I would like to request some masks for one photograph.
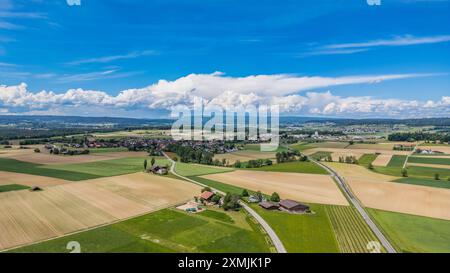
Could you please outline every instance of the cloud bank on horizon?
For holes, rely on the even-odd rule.
[[[172,81],[161,80],[145,88],[124,90],[114,96],[102,91],[77,89],[70,89],[63,93],[57,93],[50,91],[30,92],[26,83],[13,86],[0,85],[0,114],[36,114],[83,115],[88,108],[90,115],[102,115],[105,109],[113,113],[119,110],[128,112],[131,116],[135,110],[156,110],[165,113],[180,106],[192,106],[196,98],[202,98],[206,104],[224,106],[273,105],[279,105],[281,112],[286,115],[311,115],[345,117],[351,116],[366,117],[437,117],[450,116],[450,96],[444,96],[438,101],[429,100],[425,101],[398,99],[377,99],[370,96],[351,96],[345,97],[334,95],[330,91],[320,92],[310,90],[324,89],[340,85],[375,84],[385,81],[408,79],[413,78],[439,76],[434,74],[407,74],[371,75],[336,77],[311,77],[279,74],[275,75],[256,75],[244,77],[229,77],[219,71],[211,74],[190,74]]]

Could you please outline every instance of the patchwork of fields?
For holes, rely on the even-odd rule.
[[[171,206],[189,199],[200,191],[200,187],[193,184],[173,179],[141,173],[98,179],[50,187],[41,192],[20,191],[0,193],[0,227],[2,231],[0,235],[0,249],[9,248],[55,237],[104,224]]]
[[[80,242],[82,253],[92,253],[96,252],[107,253],[142,253],[193,252],[232,252],[243,253],[247,252],[258,253],[271,251],[271,246],[266,240],[266,236],[253,221],[250,217],[243,212],[231,212],[207,211],[197,214],[189,214],[171,209],[167,209],[149,214],[107,226],[45,242],[17,249],[11,252],[43,253],[67,253],[66,244],[71,241]]]
[[[367,207],[390,211],[419,215],[450,220],[450,190],[391,182],[399,178],[396,177],[375,173],[361,166],[351,164],[329,163],[324,163],[339,173],[348,183],[355,194],[362,202]]]

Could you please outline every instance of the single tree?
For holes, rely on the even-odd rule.
[[[406,168],[403,168],[401,172],[402,176],[404,177],[408,177],[408,173]]]
[[[241,195],[244,197],[248,197],[249,195],[248,191],[245,189],[243,190]]]
[[[270,200],[273,202],[278,202],[280,201],[280,197],[278,193],[274,192],[271,196]]]
[[[147,159],[145,159],[143,163],[144,167],[144,170],[147,170]]]
[[[256,194],[256,197],[259,202],[262,202],[263,200],[263,196],[261,192],[262,191],[258,191]]]
[[[369,163],[368,168],[368,169],[373,170],[374,168],[373,164],[371,163]]]
[[[151,166],[155,166],[154,165],[156,161],[154,157],[152,157],[151,160]]]
[[[440,180],[440,176],[437,172],[434,176],[435,181],[436,180]]]
[[[204,187],[201,191],[202,193],[206,191],[211,192],[212,191],[210,187]]]

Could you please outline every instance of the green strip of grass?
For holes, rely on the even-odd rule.
[[[362,166],[369,167],[370,164],[376,159],[378,155],[376,154],[363,154],[358,160],[358,164]]]
[[[226,212],[232,217],[238,219],[235,224],[220,222],[214,219],[196,214],[190,214],[172,209],[167,209],[131,219],[118,223],[68,236],[28,246],[11,251],[11,252],[34,253],[65,253],[69,252],[66,248],[67,243],[71,241],[80,242],[82,253],[91,253],[96,252],[105,253],[132,253],[199,252],[221,252],[238,253],[269,252],[269,246],[266,241],[258,226],[253,225],[246,214],[242,211],[238,212]]]
[[[212,166],[196,164],[191,164],[179,162],[177,162],[176,165],[176,172],[181,175],[184,176],[198,176],[217,173],[221,173],[226,172],[233,171],[233,169],[221,168]]]
[[[242,194],[243,190],[243,188],[238,187],[219,182],[201,177],[191,176],[193,177],[188,177],[198,182],[223,192],[228,193],[227,192],[235,194]]]
[[[396,248],[404,252],[424,253],[431,252],[439,252],[450,253],[450,221],[430,218],[426,217],[384,211],[372,209],[368,209],[369,213],[374,217],[376,221],[382,228]]]
[[[394,182],[409,184],[416,185],[427,186],[439,188],[443,188],[450,189],[450,181],[444,180],[440,180],[424,179],[408,177],[407,178],[403,178],[395,180]]]
[[[314,160],[318,160],[319,161],[323,159],[324,158],[326,158],[332,154],[331,152],[320,151],[318,152],[317,152],[311,155],[310,157],[314,159]]]
[[[409,157],[408,162],[415,163],[430,164],[449,165],[450,165],[450,158],[433,158],[415,157]]]
[[[293,161],[295,162],[291,162],[276,164],[269,166],[264,166],[259,168],[255,168],[247,169],[248,170],[260,171],[279,172],[289,172],[300,173],[323,174],[328,174],[325,170],[315,164],[315,163],[307,161]]]
[[[407,157],[406,155],[393,155],[387,166],[388,167],[398,167],[402,168]]]
[[[30,187],[22,185],[16,184],[12,184],[8,185],[1,185],[0,188],[0,192],[4,192],[15,191],[29,189]]]

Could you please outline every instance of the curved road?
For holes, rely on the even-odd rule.
[[[374,233],[388,253],[395,253],[397,252],[373,221],[363,207],[357,198],[354,196],[343,178],[338,175],[334,170],[327,166],[313,159],[308,157],[310,161],[315,163],[325,169],[330,173],[332,177],[336,178],[339,186],[343,191],[347,197],[355,207],[362,217],[367,224]]]
[[[287,253],[285,248],[281,241],[273,230],[265,220],[255,211],[247,205],[244,202],[240,201],[240,205],[257,220],[267,233],[271,239],[278,253]],[[225,195],[225,193],[216,189],[191,179],[183,176],[176,173],[175,168],[176,162],[170,158],[167,154],[163,152],[163,155],[172,163],[171,165],[170,172],[176,176],[183,179],[203,187],[209,187],[215,192]]]

